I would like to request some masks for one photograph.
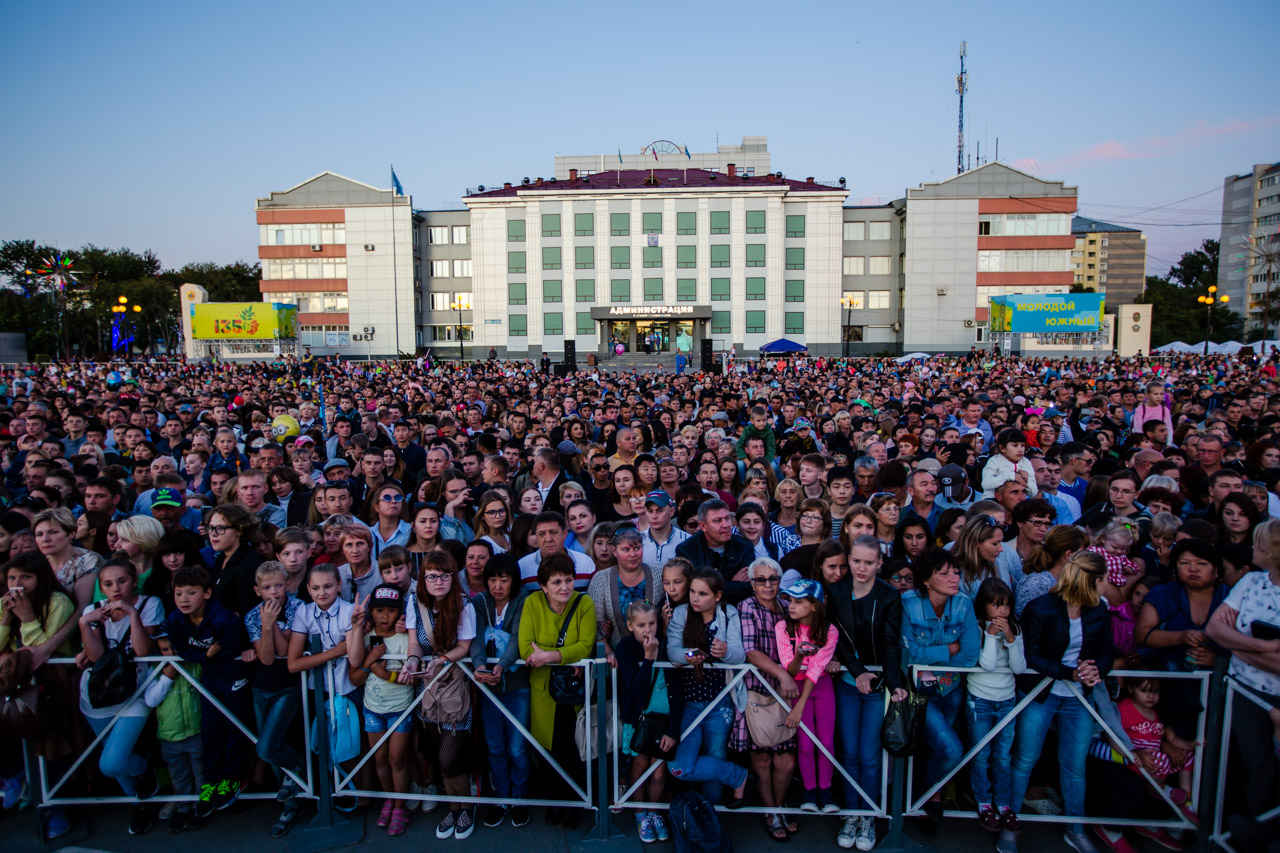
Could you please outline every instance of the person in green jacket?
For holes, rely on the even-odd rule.
[[[769,422],[769,416],[767,410],[762,406],[757,405],[750,409],[750,423],[743,431],[736,444],[737,454],[738,459],[746,459],[746,444],[749,438],[759,438],[764,441],[765,451],[764,461],[771,465],[777,454],[776,436]]]
[[[145,704],[155,709],[161,754],[170,775],[175,795],[194,795],[204,785],[200,698],[192,682],[177,671],[175,664],[165,664],[160,676],[148,686],[144,696]],[[208,814],[193,813],[191,801],[178,802],[170,824],[170,832],[196,828]],[[173,656],[174,652],[167,635],[162,632],[154,637],[160,655]],[[197,681],[202,673],[200,665],[182,664]],[[203,802],[197,801],[196,806],[208,806]]]

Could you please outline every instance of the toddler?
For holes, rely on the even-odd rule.
[[[1086,549],[1103,557],[1107,567],[1107,575],[1102,590],[1109,604],[1115,606],[1129,600],[1138,579],[1144,573],[1142,568],[1128,556],[1135,540],[1137,527],[1133,522],[1118,519],[1109,523],[1098,535],[1093,546]]]

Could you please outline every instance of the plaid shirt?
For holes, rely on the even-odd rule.
[[[755,651],[763,653],[776,662],[779,658],[775,629],[776,624],[783,619],[782,614],[768,610],[752,597],[738,605],[744,651],[748,653]],[[768,692],[754,672],[750,672],[742,679],[746,689],[768,694]],[[774,688],[779,688],[775,679],[769,678]]]
[[[1126,556],[1117,556],[1110,554],[1103,546],[1090,546],[1086,551],[1098,554],[1103,557],[1107,568],[1107,581],[1117,587],[1123,587],[1129,578],[1138,572],[1138,568],[1134,561]]]

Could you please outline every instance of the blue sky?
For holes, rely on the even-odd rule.
[[[30,3],[10,5],[0,37],[0,79],[11,130],[0,139],[0,239],[31,238],[69,248],[86,243],[154,250],[166,265],[255,258],[254,199],[328,170],[387,187],[391,162],[417,208],[457,205],[465,187],[552,174],[553,156],[634,150],[663,137],[704,152],[747,135],[768,135],[774,167],[791,176],[847,177],[852,198],[900,198],[906,187],[955,174],[957,52],[961,39],[968,41],[970,80],[966,124],[970,146],[1019,166],[1078,187],[1084,215],[1141,226],[1149,236],[1149,270],[1162,273],[1181,253],[1218,232],[1223,177],[1280,158],[1280,98],[1275,97],[1274,39],[1262,35],[1275,7],[1265,2],[1123,2],[1097,6],[989,2],[978,7],[933,2],[764,3],[295,3]]]

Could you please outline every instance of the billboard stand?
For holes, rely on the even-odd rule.
[[[270,360],[283,355],[298,355],[299,347],[296,304],[258,302],[254,303],[197,303],[192,306],[191,324],[193,341],[200,342],[208,357],[226,360]]]

